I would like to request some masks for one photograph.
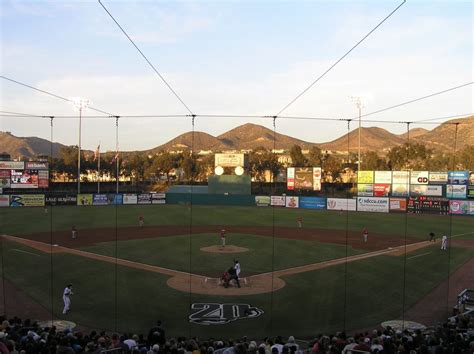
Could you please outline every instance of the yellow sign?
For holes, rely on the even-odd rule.
[[[374,183],[374,171],[358,171],[358,181],[356,181],[360,184],[370,184]]]
[[[83,206],[88,205],[92,205],[93,203],[93,195],[91,194],[78,194],[77,197],[77,205]]]

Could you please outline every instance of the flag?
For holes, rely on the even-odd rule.
[[[100,151],[100,143],[94,153],[94,161],[97,161],[98,157],[99,159]]]

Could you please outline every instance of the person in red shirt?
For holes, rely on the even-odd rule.
[[[367,243],[368,239],[368,231],[366,227],[363,230],[363,239],[364,243]]]

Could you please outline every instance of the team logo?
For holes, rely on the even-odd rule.
[[[255,318],[263,314],[264,311],[248,304],[232,303],[221,304],[215,303],[195,303],[191,305],[191,313],[188,318],[189,322],[202,325],[220,325],[243,319]]]

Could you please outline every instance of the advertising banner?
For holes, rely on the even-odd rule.
[[[215,154],[215,167],[219,166],[224,167],[235,167],[239,166],[244,167],[246,164],[245,158],[245,154],[224,154],[219,153]]]
[[[92,204],[95,205],[107,205],[109,204],[107,194],[94,194]]]
[[[463,215],[469,215],[470,213],[470,201],[454,200],[450,200],[449,203],[450,207],[450,211],[452,214]]]
[[[358,197],[357,200],[357,211],[375,212],[388,213],[389,211],[389,198],[366,197]]]
[[[291,196],[287,196],[285,199],[285,206],[288,208],[298,208],[299,206],[299,197]]]
[[[25,169],[46,170],[48,170],[48,162],[44,162],[40,161],[42,162],[25,162]]]
[[[62,195],[47,195],[45,198],[45,204],[49,206],[62,205],[77,205],[77,199],[76,195],[69,195],[66,194]]]
[[[44,207],[45,205],[45,195],[41,194],[31,194],[29,195],[11,195],[10,198],[10,206],[13,207]]]
[[[429,175],[429,184],[447,184],[448,180],[448,172],[430,172]]]
[[[433,196],[442,197],[443,195],[443,186],[439,185],[411,185],[410,188],[410,195],[413,196]]]
[[[392,171],[375,171],[375,183],[379,184],[391,184],[392,182]]]
[[[447,198],[458,199],[466,199],[467,197],[467,185],[456,185],[448,184],[446,190],[446,196]]]
[[[25,189],[28,188],[38,188],[38,181],[39,183],[38,174],[38,170],[10,170],[11,180],[11,188]]]
[[[295,169],[294,187],[295,189],[306,190],[313,190],[314,188],[313,177],[313,168],[302,168],[300,167]]]
[[[374,182],[374,171],[358,171],[357,176],[357,183],[360,184],[373,184]]]
[[[467,198],[471,198],[470,199],[474,198],[474,187],[473,185],[469,185],[467,191]]]
[[[142,194],[138,194],[137,197],[137,203],[140,204],[151,204],[151,195],[148,193],[144,193]]]
[[[389,201],[389,208],[390,212],[403,212],[407,211],[407,200],[404,198],[390,198]]]
[[[11,184],[10,174],[10,170],[0,170],[0,188],[10,188]]]
[[[77,197],[77,205],[82,206],[88,206],[93,204],[93,195],[91,194],[78,194]]]
[[[38,170],[38,188],[48,188],[49,184],[49,171],[47,170]]]
[[[329,210],[348,211],[356,211],[357,207],[356,208],[357,204],[356,199],[331,198],[327,198],[327,209]]]
[[[314,167],[313,170],[313,190],[318,191],[320,191],[321,190],[321,186],[322,170],[320,167]]]
[[[294,190],[295,188],[295,168],[291,167],[287,169],[287,189],[290,190]]]
[[[391,184],[374,184],[373,187],[373,196],[378,197],[386,197],[389,195],[391,187]]]
[[[10,205],[9,202],[9,196],[7,195],[0,195],[0,207],[8,207]]]
[[[408,200],[408,211],[412,213],[423,214],[438,214],[445,215],[449,214],[449,200],[445,198],[430,197],[426,197],[410,197]]]
[[[469,175],[469,182],[468,180],[469,185],[470,185],[474,186],[474,171],[471,171]]]
[[[360,184],[360,182],[357,186],[358,195],[361,196],[373,196],[373,184]]]
[[[121,194],[107,194],[108,204],[111,205],[122,205],[123,203],[123,195]]]
[[[0,169],[6,169],[10,170],[12,169],[23,170],[24,168],[24,162],[22,161],[0,161]]]
[[[474,217],[474,201],[470,201],[470,210],[469,215],[473,215]]]
[[[448,171],[448,184],[455,185],[467,185],[469,180],[469,171]]]
[[[136,194],[123,194],[123,204],[136,204],[138,203],[138,199]]]
[[[409,178],[410,174],[409,171],[392,171],[392,184],[399,184],[408,185],[409,183]]]
[[[326,198],[318,197],[300,197],[299,200],[299,206],[300,208],[313,209],[318,209],[323,210],[321,209],[326,209],[326,205],[327,203]]]
[[[429,181],[429,171],[412,171],[410,175],[411,175],[410,180],[411,184],[414,185],[420,184],[421,185],[427,185]]]
[[[166,194],[164,193],[153,193],[152,192],[151,197],[152,204],[166,204]]]
[[[285,202],[285,196],[271,196],[271,206],[277,206],[284,207],[286,203]]]
[[[393,184],[392,186],[392,190],[391,194],[392,196],[401,197],[408,197],[409,195],[409,187],[411,187],[407,184]]]
[[[271,202],[271,200],[270,196],[255,196],[255,202],[257,206],[264,207],[270,206]]]

